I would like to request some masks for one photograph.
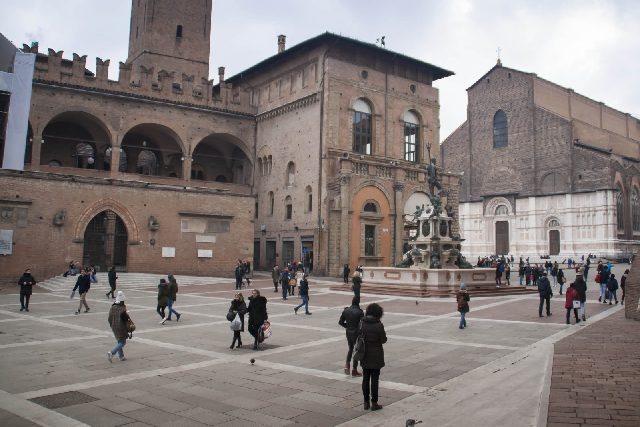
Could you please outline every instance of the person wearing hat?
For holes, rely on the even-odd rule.
[[[180,321],[181,314],[174,309],[173,308],[173,304],[177,301],[178,285],[175,277],[171,274],[168,275],[169,284],[168,311],[167,320],[172,321],[171,317],[172,313],[176,315],[176,321]]]
[[[540,300],[539,305],[539,317],[543,317],[542,312],[544,303],[546,302],[546,315],[551,317],[552,313],[550,311],[550,299],[553,294],[549,280],[548,280],[546,271],[542,273],[542,275],[537,281],[537,286],[539,293]]]
[[[294,307],[294,312],[296,315],[298,311],[303,305],[305,308],[305,315],[310,315],[313,313],[309,312],[308,304],[309,298],[309,286],[307,278],[309,276],[305,273],[299,283],[299,294],[302,298],[302,302],[298,306]]]
[[[466,328],[466,321],[465,316],[468,311],[469,313],[469,305],[470,297],[466,289],[466,285],[463,283],[460,284],[460,289],[458,292],[456,297],[458,310],[460,312],[460,316],[459,329],[463,329]]]
[[[117,342],[113,349],[107,353],[108,362],[112,362],[113,356],[117,353],[120,361],[125,361],[126,359],[122,348],[126,345],[126,341],[128,337],[128,332],[127,323],[130,318],[125,304],[125,296],[122,291],[118,291],[115,301],[112,305],[109,312],[108,319],[109,324],[113,332]]]

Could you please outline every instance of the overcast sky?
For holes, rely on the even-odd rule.
[[[231,76],[276,53],[278,34],[286,34],[289,47],[327,31],[372,43],[384,34],[387,48],[455,72],[454,76],[433,82],[440,91],[442,141],[465,120],[467,99],[466,89],[496,64],[499,49],[503,65],[523,71],[531,72],[640,119],[640,0],[539,0],[525,1],[503,0],[364,0],[214,0],[210,76],[217,80],[217,66],[226,66],[226,76]],[[0,31],[17,46],[37,40],[43,53],[49,48],[64,50],[64,58],[72,58],[72,52],[88,56],[88,68],[95,69],[95,56],[111,60],[110,78],[117,79],[117,63],[126,60],[131,0],[0,0]]]

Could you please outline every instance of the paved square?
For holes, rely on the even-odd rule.
[[[4,290],[0,296],[0,416],[6,426],[102,426],[266,426],[403,425],[411,417],[430,425],[493,425],[526,426],[546,423],[553,344],[582,327],[565,325],[564,299],[557,296],[552,303],[553,317],[537,318],[537,295],[472,298],[467,330],[458,330],[456,306],[454,299],[420,299],[389,295],[363,295],[361,308],[374,301],[385,307],[383,321],[389,338],[385,350],[386,365],[381,372],[380,397],[383,411],[363,411],[360,380],[342,373],[347,349],[344,331],[337,323],[342,309],[351,303],[351,291],[331,291],[335,279],[311,278],[310,315],[294,314],[293,307],[301,301],[296,295],[283,302],[267,274],[258,273],[252,283],[268,300],[268,310],[274,334],[259,352],[251,350],[252,336],[243,332],[244,348],[229,350],[232,337],[225,316],[234,291],[233,279],[212,278],[180,288],[176,307],[182,314],[181,320],[160,325],[156,307],[155,281],[123,283],[129,310],[138,327],[125,349],[127,361],[108,363],[106,353],[115,343],[106,319],[112,301],[104,297],[106,279],[93,286],[88,298],[91,311],[74,316],[78,300],[68,300],[72,281],[33,295],[29,313],[20,312],[16,290]],[[589,282],[588,324],[608,316],[620,307],[597,304],[596,284]]]

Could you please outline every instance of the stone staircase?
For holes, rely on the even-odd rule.
[[[456,295],[458,289],[444,289],[440,290],[428,289],[420,289],[413,286],[391,285],[367,285],[363,284],[361,287],[361,293],[392,295],[415,297],[451,297]],[[481,287],[475,288],[470,286],[466,289],[471,296],[492,296],[515,295],[537,294],[537,288],[514,285],[507,287],[496,288],[493,284],[492,287]],[[343,291],[348,287],[342,285],[340,286],[331,286],[330,290]]]
[[[166,275],[146,273],[118,273],[117,288],[123,290],[156,287],[161,278],[167,278]],[[38,286],[47,290],[54,292],[71,292],[77,280],[77,276],[71,276],[65,277],[58,275],[38,283]],[[199,285],[207,285],[221,283],[233,283],[234,279],[230,278],[175,275],[176,280],[180,286]],[[107,272],[104,273],[97,273],[98,284],[92,284],[92,288],[97,288],[109,290]]]

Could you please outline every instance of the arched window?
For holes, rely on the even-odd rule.
[[[312,212],[313,208],[313,199],[311,186],[307,186],[305,190],[306,200],[306,212]]]
[[[499,109],[494,115],[493,124],[493,142],[494,148],[499,148],[508,146],[508,125],[507,116],[505,112]]]
[[[290,196],[287,196],[285,199],[285,220],[291,220],[292,218],[292,200]]]
[[[418,162],[419,158],[418,147],[420,146],[419,135],[419,121],[417,115],[409,111],[405,113],[403,118],[404,122],[404,160],[411,162]]]
[[[369,202],[365,204],[363,210],[365,212],[373,213],[377,213],[378,211],[376,204],[372,202]]]
[[[624,209],[623,192],[621,188],[617,186],[616,201],[616,214],[617,230],[624,230]]]
[[[497,216],[504,215],[508,215],[508,210],[507,206],[503,205],[499,205],[496,209],[495,211],[495,215]]]
[[[265,175],[265,171],[264,167],[263,160],[262,158],[258,158],[257,163],[258,170],[260,174],[261,175]]]
[[[157,167],[157,159],[155,153],[149,150],[142,150],[138,156],[138,160],[137,162],[136,169],[139,174],[148,175],[156,175]]]
[[[353,109],[353,150],[355,153],[371,155],[372,135],[371,109],[368,103],[361,99],[359,99],[354,102]]]
[[[92,145],[85,143],[80,143],[76,145],[75,155],[76,157],[76,167],[80,168],[95,169],[95,151]]]
[[[560,224],[558,220],[557,219],[553,219],[549,221],[548,226],[550,228],[555,228],[560,227]]]
[[[274,194],[273,192],[269,192],[268,195],[268,202],[269,212],[269,216],[273,216],[274,212]]]
[[[640,198],[639,194],[638,189],[634,187],[632,193],[630,203],[631,201],[632,224],[632,228],[634,232],[640,232]]]
[[[286,182],[287,186],[291,186],[294,184],[295,178],[295,174],[296,170],[294,162],[289,162],[287,166],[287,171]]]

